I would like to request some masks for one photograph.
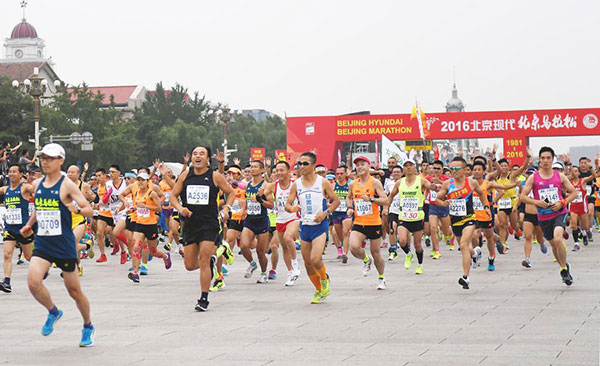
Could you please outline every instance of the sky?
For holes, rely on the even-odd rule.
[[[47,55],[53,58],[58,75],[69,84],[87,83],[96,86],[141,84],[152,90],[159,80],[169,87],[179,83],[215,102],[225,103],[234,109],[262,108],[283,116],[332,115],[367,110],[374,114],[409,113],[417,97],[425,112],[443,112],[454,80],[468,111],[599,107],[600,94],[599,1],[447,1],[330,1],[240,0],[214,1],[104,0],[100,2],[73,0],[27,0],[26,17],[45,41]],[[7,37],[22,16],[19,0],[1,0],[0,5],[0,37]],[[560,147],[582,143],[579,138],[560,139]]]

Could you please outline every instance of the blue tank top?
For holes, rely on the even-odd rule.
[[[252,186],[251,182],[249,182],[246,191],[247,207],[248,219],[267,218],[267,208],[258,202],[252,201],[250,197],[256,196],[259,190],[264,183],[264,179],[256,186]]]
[[[346,198],[347,198],[349,191],[349,181],[347,181],[345,185],[339,185],[336,180],[334,187],[334,191],[336,195],[339,199],[340,200],[340,204],[336,209],[334,213],[334,215],[346,214],[347,208]]]
[[[29,219],[29,201],[23,198],[21,191],[22,183],[20,183],[13,191],[8,185],[5,195],[4,202],[7,211],[5,219],[5,226],[7,231],[12,234],[18,234],[20,229],[26,224]]]
[[[70,259],[77,258],[76,248],[74,235],[72,231],[72,214],[60,199],[60,188],[65,178],[63,175],[54,186],[47,188],[43,186],[45,180],[45,176],[37,187],[35,194],[35,205],[38,226],[35,239],[35,249],[57,258]]]

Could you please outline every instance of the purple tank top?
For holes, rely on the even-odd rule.
[[[533,193],[534,199],[545,201],[552,204],[564,199],[559,171],[554,171],[552,177],[549,179],[545,179],[540,176],[539,172],[534,172],[534,182]],[[554,211],[549,207],[544,209],[537,207],[538,215],[538,220],[541,221],[549,220],[567,212],[565,206],[558,211]]]

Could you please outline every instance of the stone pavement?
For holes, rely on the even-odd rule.
[[[198,273],[185,272],[181,258],[176,256],[173,268],[167,272],[159,259],[150,262],[150,274],[137,286],[127,279],[127,267],[119,265],[117,257],[110,257],[107,265],[99,265],[90,260],[85,260],[83,286],[91,301],[93,321],[97,329],[96,345],[88,350],[77,348],[82,322],[75,306],[64,290],[58,270],[54,269],[46,282],[56,303],[66,313],[50,337],[42,337],[39,332],[47,313],[30,295],[26,286],[26,266],[15,266],[12,295],[0,294],[0,364],[15,365],[298,365],[388,365],[599,365],[600,293],[600,235],[595,233],[596,242],[576,253],[568,252],[576,282],[569,289],[561,282],[557,266],[550,255],[541,255],[538,245],[534,247],[533,268],[528,271],[521,266],[523,241],[512,241],[510,254],[499,256],[496,272],[487,272],[486,263],[472,272],[472,290],[464,291],[456,282],[461,274],[459,252],[450,252],[444,246],[442,260],[434,261],[426,256],[424,276],[416,276],[403,268],[403,259],[387,265],[388,291],[375,291],[376,275],[361,277],[361,262],[352,257],[346,266],[335,260],[335,249],[328,249],[326,262],[333,289],[325,304],[309,305],[313,288],[304,275],[293,289],[283,287],[285,272],[283,262],[279,264],[280,278],[265,285],[256,284],[257,273],[250,281],[242,277],[246,265],[240,255],[231,269],[224,291],[210,295],[210,312],[198,313],[193,308],[199,294]]]

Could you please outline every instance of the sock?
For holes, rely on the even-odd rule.
[[[4,279],[4,283],[8,285],[10,285],[10,279],[11,281],[10,277],[5,277]]]
[[[405,253],[407,255],[411,254],[410,253],[410,246],[408,245],[404,246],[401,246],[401,248]]]
[[[254,261],[250,262],[251,267],[252,266],[256,266],[257,265],[255,261],[253,260]]]
[[[321,291],[321,287],[320,278],[319,274],[318,275],[317,273],[309,275],[310,282],[311,281],[316,289],[316,290]]]
[[[208,292],[201,292],[201,298],[199,298],[203,301],[208,301]]]
[[[327,278],[326,267],[324,263],[320,269],[317,269],[317,272],[320,277],[321,280],[326,280]]]
[[[565,265],[564,267],[560,267],[561,272],[563,270],[567,270],[567,268]]]
[[[579,229],[575,229],[573,231],[572,229],[572,233],[574,242],[575,243],[577,242],[579,237],[580,231]]]
[[[417,257],[418,261],[418,264],[421,265],[422,265],[423,261],[423,251],[418,252],[417,250],[416,252]]]
[[[93,326],[91,322],[83,325],[84,329],[93,329]]]
[[[370,259],[368,255],[365,255],[365,258],[363,260],[364,263],[368,263]]]
[[[297,259],[292,259],[291,262],[293,268],[296,272],[298,269],[298,263]]]
[[[49,310],[49,313],[55,316],[58,316],[59,312],[56,306],[53,306],[53,308]]]
[[[379,276],[378,274],[378,279],[384,279],[384,274],[380,274]]]
[[[582,239],[587,238],[587,232],[585,230],[581,230],[580,233],[580,234],[582,238]]]

